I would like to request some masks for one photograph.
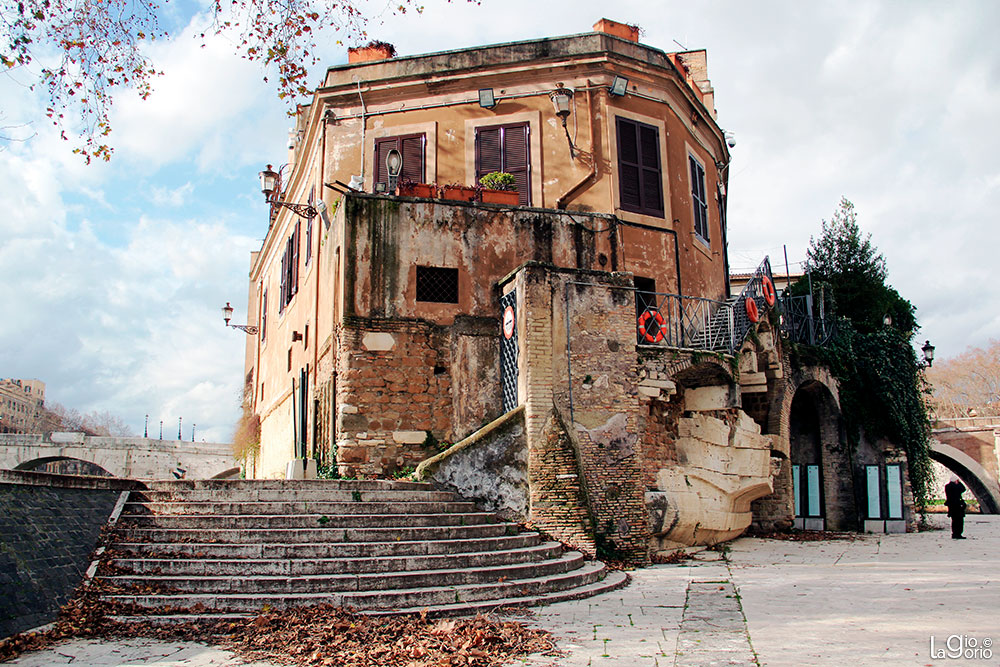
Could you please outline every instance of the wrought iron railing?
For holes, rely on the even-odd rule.
[[[731,304],[702,298],[663,293],[637,292],[638,306],[637,341],[640,345],[660,345],[671,347],[716,350],[731,350],[734,334]]]
[[[786,338],[793,342],[819,346],[824,346],[837,336],[837,319],[826,317],[822,312],[820,316],[814,316],[812,295],[793,296],[786,294],[781,298],[781,328]]]

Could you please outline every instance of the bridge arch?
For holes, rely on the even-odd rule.
[[[14,466],[13,470],[28,471],[35,470],[49,463],[64,461],[70,461],[79,462],[85,465],[85,469],[89,468],[96,471],[101,471],[105,476],[112,477],[117,476],[93,461],[85,459],[69,456],[44,456],[24,461]],[[89,475],[93,473],[85,472],[81,474]],[[99,476],[101,474],[95,473]]]
[[[931,439],[929,452],[930,458],[942,464],[957,475],[978,501],[982,512],[988,514],[1000,514],[1000,485],[995,481],[991,479],[989,473],[974,459],[957,448],[943,443],[935,439]]]

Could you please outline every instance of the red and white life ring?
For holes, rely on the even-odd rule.
[[[651,343],[657,343],[664,339],[663,330],[665,324],[665,320],[658,310],[651,309],[646,309],[638,319],[638,329],[641,336],[647,341]],[[652,318],[657,323],[657,328],[655,336],[650,334],[646,327],[647,322]]]
[[[747,297],[745,300],[745,305],[746,313],[751,323],[757,323],[759,320],[759,311],[755,300],[751,297]]]
[[[762,288],[763,294],[766,304],[770,307],[774,305],[776,300],[776,295],[774,287],[771,280],[766,276],[762,276]]]

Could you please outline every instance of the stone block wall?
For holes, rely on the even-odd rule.
[[[60,607],[66,603],[83,578],[102,528],[108,520],[121,492],[133,484],[126,480],[100,480],[92,478],[71,478],[41,473],[24,473],[0,471],[0,549],[0,638],[54,621]]]
[[[367,320],[353,322],[341,331],[337,385],[337,446],[336,459],[340,473],[355,475],[385,475],[403,467],[415,465],[429,455],[424,443],[429,433],[441,441],[452,440],[452,380],[449,372],[448,335],[439,327],[419,321]]]

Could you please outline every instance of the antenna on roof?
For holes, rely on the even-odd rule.
[[[672,41],[679,46],[682,50],[686,51],[688,50],[686,46],[682,44],[678,41],[675,39]]]

